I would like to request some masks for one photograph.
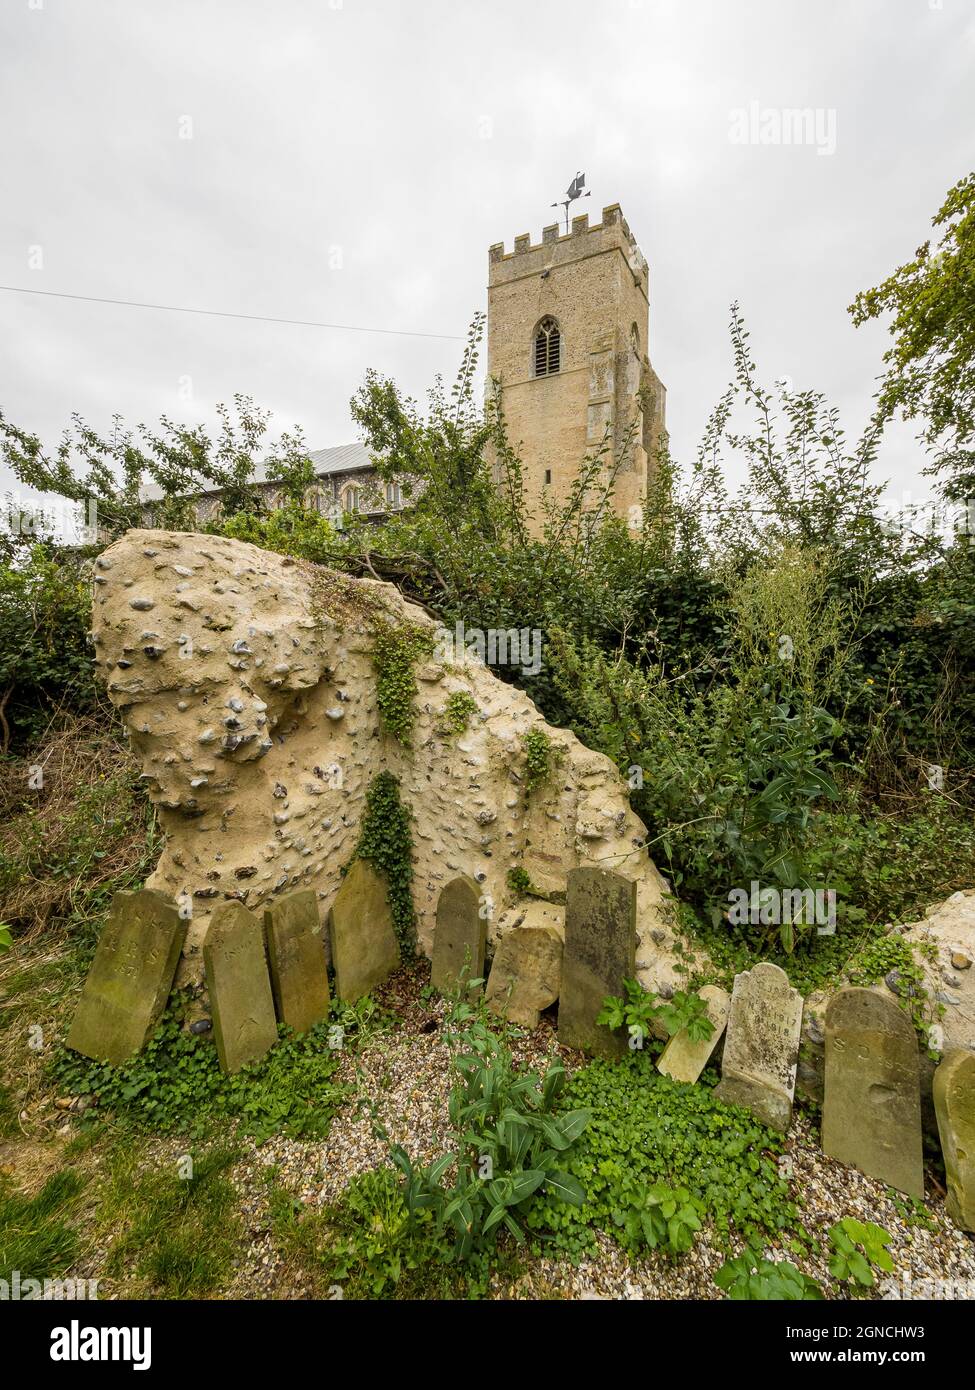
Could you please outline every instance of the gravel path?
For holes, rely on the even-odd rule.
[[[916,1297],[920,1280],[958,1281],[961,1286],[940,1295],[975,1297],[975,1239],[954,1227],[945,1216],[943,1200],[929,1189],[927,1209],[936,1226],[932,1231],[903,1219],[884,1185],[829,1159],[819,1150],[816,1131],[806,1116],[797,1113],[787,1141],[793,1198],[802,1204],[804,1225],[825,1246],[828,1227],[845,1216],[876,1222],[890,1231],[896,1281],[910,1276]],[[351,1177],[386,1161],[385,1146],[373,1136],[370,1117],[350,1103],[337,1115],[327,1141],[310,1143],[278,1137],[250,1150],[235,1175],[253,1242],[226,1297],[293,1298],[312,1294],[307,1279],[290,1269],[275,1251],[268,1227],[266,1189],[261,1170],[275,1164],[280,1182],[308,1206],[333,1203]],[[343,1079],[354,1084],[356,1065],[391,1139],[403,1143],[416,1162],[428,1163],[448,1148],[447,1101],[449,1090],[449,1053],[441,1032],[446,1007],[440,1001],[422,1002],[416,978],[400,976],[384,999],[401,1018],[396,1028],[375,1040],[358,1059],[345,1061]],[[634,1261],[607,1236],[598,1235],[598,1252],[574,1267],[568,1259],[526,1258],[526,1269],[515,1281],[495,1279],[491,1297],[522,1299],[559,1298],[604,1299],[710,1299],[723,1297],[712,1278],[727,1256],[712,1245],[705,1230],[687,1255],[673,1263],[654,1255]],[[583,1059],[558,1044],[551,1021],[544,1018],[540,1028],[516,1041],[513,1050],[518,1063],[540,1069],[559,1056],[570,1069]],[[790,1258],[805,1272],[824,1284],[828,1279],[825,1255],[801,1255],[769,1247],[766,1253],[772,1259]],[[882,1284],[869,1297],[892,1296]],[[900,1296],[910,1297],[910,1283]]]

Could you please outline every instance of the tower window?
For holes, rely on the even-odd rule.
[[[535,335],[533,364],[535,377],[551,375],[559,372],[561,357],[561,336],[559,326],[553,318],[547,317],[540,323]]]
[[[401,488],[399,483],[395,482],[386,483],[385,491],[385,495],[387,506],[392,510],[400,509],[402,505]]]
[[[349,513],[359,513],[361,504],[361,498],[360,489],[353,487],[348,487],[345,492],[343,499],[345,511]]]
[[[551,469],[545,469],[545,476],[544,480],[546,485],[551,484],[552,477],[551,476]]]

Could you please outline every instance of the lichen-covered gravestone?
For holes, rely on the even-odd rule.
[[[330,1000],[327,969],[316,894],[309,888],[287,894],[265,910],[264,919],[272,988],[278,1019],[296,1032],[303,1033],[328,1016]]]
[[[557,1033],[562,1044],[605,1057],[623,1056],[627,1051],[627,1040],[595,1022],[606,997],[624,994],[624,980],[636,977],[636,884],[612,872],[593,868],[572,869],[567,876],[564,947]]]
[[[239,902],[227,902],[218,906],[212,916],[203,947],[205,971],[219,1060],[225,1073],[234,1073],[246,1064],[260,1059],[277,1042],[277,1027],[264,943],[264,934],[260,920]]]
[[[945,1165],[948,1191],[946,1206],[951,1219],[964,1230],[975,1233],[975,1053],[960,1049],[952,1049],[945,1056],[935,1072],[933,1086],[935,1108]]]
[[[762,962],[735,977],[728,1019],[722,1062],[722,1078],[715,1090],[715,1095],[724,1102],[743,1106],[769,1127],[785,1133],[791,1120],[802,1013],[802,996],[791,987],[784,971],[772,963]]]
[[[822,1132],[822,1148],[828,1155],[921,1200],[924,1195],[918,1045],[912,1021],[893,999],[874,989],[851,987],[839,990],[829,1001],[825,1018],[825,1070]]]
[[[730,996],[723,988],[708,985],[700,989],[700,996],[705,1001],[707,1017],[714,1030],[706,1040],[691,1041],[686,1028],[681,1029],[669,1040],[657,1062],[657,1070],[674,1080],[687,1083],[695,1083],[700,1076],[725,1030],[730,1006]]]
[[[400,954],[389,905],[386,881],[367,861],[358,858],[352,864],[333,903],[328,919],[337,996],[345,1003],[352,1003],[383,982],[400,965]]]
[[[94,1059],[117,1066],[138,1053],[155,1027],[167,1004],[187,927],[174,904],[152,890],[116,893],[66,1041],[70,1048]]]
[[[483,978],[486,943],[487,919],[480,915],[480,889],[472,879],[463,875],[451,880],[443,889],[438,898],[432,959],[431,980],[435,988],[446,994],[456,992],[463,974],[464,982]]]
[[[553,926],[520,926],[511,930],[501,939],[496,950],[485,994],[485,1002],[490,1010],[505,1017],[513,1024],[533,1028],[539,1024],[541,1010],[550,1006],[559,998],[563,952],[562,938]]]

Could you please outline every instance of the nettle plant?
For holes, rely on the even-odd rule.
[[[629,1036],[631,1050],[642,1049],[645,1038],[654,1033],[656,1024],[661,1024],[670,1038],[680,1031],[685,1029],[690,1042],[702,1042],[708,1040],[714,1032],[714,1025],[707,1016],[705,1001],[693,991],[676,991],[669,1000],[661,1000],[653,993],[644,989],[635,979],[624,980],[624,997],[606,996],[596,1022],[615,1031],[625,1028]]]
[[[565,1069],[559,1062],[552,1065],[543,1078],[532,1072],[519,1072],[503,1039],[485,1024],[481,1006],[458,1001],[450,1013],[452,1067],[456,1077],[449,1098],[449,1115],[456,1146],[427,1167],[416,1167],[401,1144],[390,1145],[391,1158],[403,1175],[406,1204],[412,1219],[431,1212],[438,1231],[450,1231],[455,1239],[448,1258],[458,1262],[493,1249],[502,1230],[507,1230],[519,1244],[526,1240],[520,1217],[524,1206],[536,1191],[581,1208],[587,1196],[579,1181],[563,1170],[569,1153],[590,1122],[591,1112],[583,1108],[556,1114],[556,1105],[567,1081]],[[389,1143],[384,1129],[377,1122],[376,1133]]]

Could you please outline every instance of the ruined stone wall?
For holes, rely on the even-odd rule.
[[[429,955],[440,887],[461,872],[473,877],[493,904],[488,940],[517,925],[530,901],[508,887],[509,869],[523,867],[537,888],[560,897],[569,868],[600,864],[638,883],[638,977],[650,988],[676,981],[666,886],[642,847],[646,829],[629,808],[626,788],[608,759],[585,748],[570,732],[548,727],[528,696],[501,681],[476,659],[426,660],[417,667],[416,723],[410,748],[402,745],[380,726],[373,652],[376,620],[436,628],[430,618],[385,584],[351,578],[229,539],[192,533],[132,529],[96,561],[93,632],[99,671],[125,724],[165,834],[165,848],[147,885],[193,905],[180,981],[200,978],[200,947],[213,906],[231,898],[255,908],[298,886],[315,890],[324,919],[356,846],[368,784],[384,768],[395,774],[414,817],[414,892],[421,948]],[[530,729],[547,730],[557,753],[554,775],[525,795],[523,735]],[[465,732],[449,732],[443,718],[450,693],[467,691],[478,705]]]

